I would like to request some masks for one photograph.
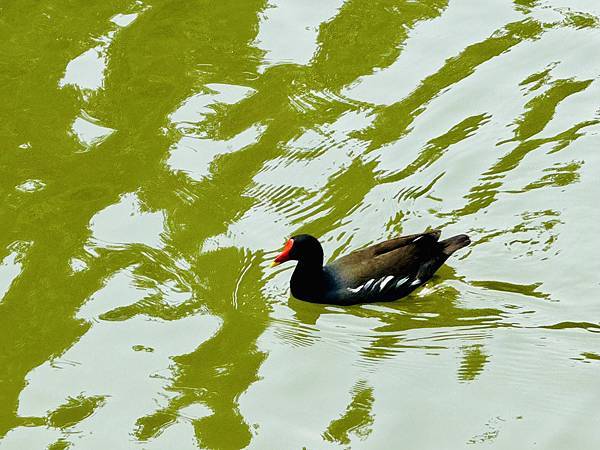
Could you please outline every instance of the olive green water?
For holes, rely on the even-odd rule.
[[[0,449],[340,449],[595,449],[600,441],[600,262],[599,253],[600,135],[600,5],[597,0],[219,0],[159,1],[1,0],[0,13]],[[418,232],[430,227],[442,228],[445,236],[467,231],[474,243],[451,258],[426,287],[398,302],[342,308],[299,302],[288,295],[291,266],[267,267],[286,236],[304,231],[319,236],[331,257],[398,234]]]

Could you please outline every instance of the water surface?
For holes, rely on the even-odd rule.
[[[0,449],[158,449],[393,448],[595,449],[600,439],[600,322],[598,237],[600,177],[600,6],[596,0],[243,0],[45,1],[19,0],[0,4],[0,343]],[[400,233],[416,233],[429,227],[443,229],[444,237],[467,231],[474,243],[451,259],[426,286],[402,301],[344,308],[299,302],[288,295],[291,266],[267,267],[286,236],[305,231],[320,237],[331,258]]]

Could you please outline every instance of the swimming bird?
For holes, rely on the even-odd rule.
[[[438,229],[418,234],[403,236],[382,242],[348,254],[324,266],[323,262],[324,254],[319,240],[309,234],[299,234],[288,239],[283,249],[273,262],[274,266],[290,260],[298,261],[290,281],[291,293],[295,298],[315,303],[322,303],[342,305],[381,301],[391,301],[404,297],[428,281],[444,262],[456,251],[470,244],[468,235],[462,234],[440,241],[441,233]]]

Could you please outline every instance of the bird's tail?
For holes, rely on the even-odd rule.
[[[464,234],[460,234],[439,242],[442,244],[443,248],[442,252],[447,256],[449,256],[458,250],[470,244],[471,242],[470,238]]]

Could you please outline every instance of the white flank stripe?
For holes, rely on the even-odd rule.
[[[364,286],[364,285],[365,284],[361,285],[355,288],[346,288],[350,291],[354,293],[356,293],[360,291]]]
[[[369,289],[375,280],[373,279],[371,279],[365,283],[364,286],[365,290]]]
[[[394,279],[394,276],[390,276],[392,275],[385,277],[381,283],[379,287],[379,290],[382,291],[389,282],[393,279]]]
[[[410,278],[406,277],[401,279],[396,283],[396,288],[398,288],[402,285],[406,283],[409,279]]]

